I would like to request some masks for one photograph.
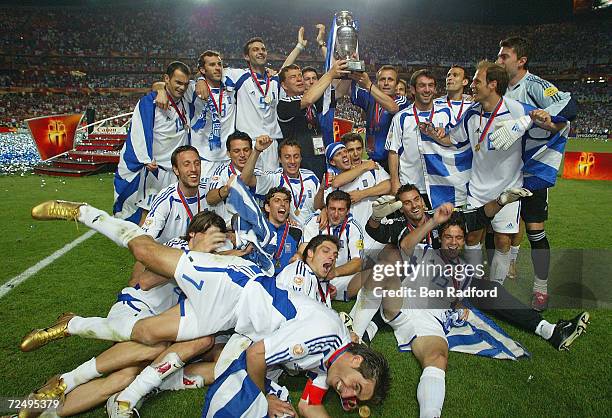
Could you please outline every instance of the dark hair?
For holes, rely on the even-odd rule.
[[[355,132],[348,132],[341,136],[341,142],[346,145],[346,144],[350,142],[357,141],[361,142],[363,146],[363,139],[360,134],[359,134]]]
[[[246,133],[241,131],[236,130],[231,134],[228,137],[226,141],[226,151],[230,151],[231,146],[231,142],[235,140],[243,140],[248,142],[250,147],[252,148],[252,140],[250,136]]]
[[[421,69],[416,71],[412,74],[409,82],[411,87],[415,88],[416,87],[417,79],[420,77],[424,77],[435,80],[434,81],[434,85],[438,84],[437,83],[436,79],[433,73],[428,69]]]
[[[377,80],[379,76],[382,71],[389,70],[394,71],[396,74],[396,78],[400,77],[399,76],[397,68],[392,65],[382,65],[378,70],[376,74],[376,76]]]
[[[331,200],[336,200],[345,201],[347,204],[347,209],[350,209],[351,205],[351,199],[350,195],[346,192],[341,190],[335,190],[328,194],[326,198],[326,206],[328,206]]]
[[[462,213],[456,211],[451,214],[450,219],[444,223],[439,226],[438,227],[439,236],[441,237],[446,229],[452,226],[456,226],[460,227],[465,236],[466,233],[466,225],[464,217]]]
[[[340,246],[340,242],[338,238],[332,235],[321,234],[323,235],[318,235],[312,238],[308,243],[304,249],[302,256],[303,261],[306,261],[307,255],[309,250],[313,250],[313,254],[321,244],[325,242],[331,242],[336,245],[339,250]]]
[[[281,69],[279,75],[279,79],[281,83],[285,81],[286,80],[287,72],[290,70],[296,70],[301,71],[301,68],[296,64],[291,64],[286,66]]]
[[[203,68],[205,64],[204,58],[207,57],[219,57],[221,60],[221,56],[219,52],[212,50],[207,50],[200,54],[200,55],[198,59],[198,66],[199,68]]]
[[[173,61],[175,62],[172,62],[167,66],[166,73],[170,78],[174,75],[175,71],[178,70],[184,73],[185,75],[190,76],[191,72],[188,66],[182,62],[178,61]]]
[[[252,37],[244,44],[243,49],[243,55],[248,56],[251,43],[260,42],[265,45],[264,40],[260,37]]]
[[[198,156],[199,158],[199,153],[197,149],[194,147],[190,145],[184,145],[176,148],[171,155],[171,163],[172,167],[178,167],[177,164],[178,155],[184,152],[191,151],[195,152]]]
[[[360,365],[356,370],[367,380],[374,380],[374,391],[370,401],[376,404],[381,403],[386,397],[390,389],[391,383],[391,376],[389,364],[386,358],[379,352],[372,349],[364,344],[351,344],[346,351],[352,354],[361,356],[363,360]]]
[[[416,191],[420,196],[420,192],[419,190],[415,185],[408,183],[409,184],[401,185],[400,187],[397,191],[395,197],[396,201],[401,201],[400,196],[401,194],[412,191]]]
[[[524,68],[527,69],[528,67],[527,65],[531,50],[531,46],[529,41],[525,38],[516,36],[512,37],[509,37],[503,40],[501,40],[499,44],[500,48],[505,47],[512,48],[516,54],[518,59],[524,56],[527,60],[525,63]]]
[[[509,81],[509,77],[507,72],[504,67],[498,64],[490,62],[486,60],[481,60],[477,65],[477,70],[482,70],[486,71],[486,79],[487,83],[494,81],[498,82],[497,83],[495,91],[499,96],[503,96],[506,92],[508,85]]]
[[[301,153],[301,146],[297,140],[292,138],[288,138],[290,139],[285,139],[281,141],[278,147],[278,156],[280,159],[282,149],[283,147],[290,146],[298,147]]]
[[[274,195],[274,194],[279,193],[281,193],[288,197],[290,203],[292,199],[291,193],[285,187],[277,186],[279,187],[274,187],[270,189],[266,195],[265,194],[264,204],[263,206],[265,211],[265,205],[270,203],[270,201]]]
[[[191,233],[206,232],[210,227],[215,226],[219,228],[221,232],[226,233],[227,229],[226,224],[224,220],[221,216],[210,210],[204,209],[196,214],[193,218],[189,224],[188,228],[184,236],[180,237],[185,241],[189,241]]]
[[[317,79],[319,77],[319,73],[318,72],[314,67],[310,66],[307,66],[302,69],[302,74],[303,74],[307,72],[313,72],[317,75]]]
[[[462,70],[464,74],[464,75],[463,79],[470,80],[470,78],[467,71],[463,66],[456,64],[452,64],[450,67],[450,69],[454,68],[458,68]]]

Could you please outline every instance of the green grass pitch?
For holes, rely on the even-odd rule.
[[[531,358],[515,362],[495,360],[451,352],[446,377],[446,396],[443,415],[449,417],[609,417],[612,409],[610,386],[611,367],[609,346],[612,341],[612,312],[593,303],[589,308],[592,320],[587,333],[576,341],[569,352],[557,352],[540,338],[498,321],[509,334],[524,345],[532,354]],[[127,282],[133,259],[130,254],[97,233],[0,299],[0,371],[0,397],[23,396],[46,381],[52,375],[70,370],[108,347],[109,343],[73,338],[53,343],[33,353],[21,353],[18,348],[21,337],[31,329],[49,324],[62,312],[71,311],[87,316],[104,316],[114,301],[116,294]],[[85,201],[109,211],[112,203],[112,178],[111,174],[79,179],[44,177],[26,174],[22,176],[0,176],[0,198],[2,265],[0,283],[4,283],[88,230],[69,222],[36,222],[30,219],[30,208],[41,201],[56,198]],[[592,249],[610,262],[610,208],[612,204],[612,184],[607,182],[560,180],[550,195],[550,217],[547,223],[547,233],[554,248],[577,248]],[[398,352],[391,331],[382,331],[372,345],[387,354],[395,381],[385,405],[372,408],[372,417],[418,417],[416,394],[420,368],[412,355]],[[160,394],[147,401],[140,413],[146,417],[200,417],[204,389]],[[602,261],[591,255],[593,263],[585,262],[582,268],[583,280],[590,280],[599,297],[610,294],[610,271],[591,265]],[[527,252],[520,257],[521,281],[508,284],[511,291],[527,295],[531,285],[531,267]],[[571,141],[567,150],[612,151],[612,144],[592,141]],[[325,403],[333,417],[358,415],[342,412],[336,395],[329,393]],[[552,309],[544,314],[549,321],[573,317],[579,309]],[[301,378],[285,379],[294,401],[298,399],[303,383]],[[98,408],[82,416],[105,417],[103,408]],[[351,305],[339,303],[336,307],[341,310],[348,310]]]

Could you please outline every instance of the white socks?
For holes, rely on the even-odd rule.
[[[363,288],[358,291],[356,301],[350,314],[353,319],[353,331],[360,337],[362,337],[372,319],[378,310],[382,301],[382,296],[375,296],[373,291]]]
[[[117,396],[116,401],[128,401],[132,409],[145,396],[153,390],[161,385],[163,379],[183,367],[184,363],[176,353],[171,352],[164,357],[161,362],[151,366],[147,366],[136,378],[132,383]]]
[[[503,284],[508,273],[510,265],[510,251],[504,253],[498,250],[495,250],[493,258],[490,269],[490,280]]]
[[[519,253],[520,248],[520,244],[519,246],[511,246],[510,249],[510,261],[516,261]]]
[[[96,359],[95,357],[82,364],[75,369],[70,372],[64,374],[60,376],[61,378],[67,386],[65,393],[67,394],[71,391],[78,386],[88,382],[94,379],[102,376],[102,374],[97,371],[96,364]]]
[[[552,324],[545,320],[542,320],[537,326],[535,330],[535,334],[542,337],[543,339],[547,340],[551,338],[553,334],[555,326],[555,324]]]
[[[543,294],[547,294],[547,280],[542,280],[538,278],[536,275],[534,279],[533,292],[538,292]]]
[[[163,380],[159,387],[159,391],[176,390],[189,389],[196,388],[200,388],[204,387],[204,381],[202,376],[198,375],[188,375],[184,373],[184,369],[181,368]]]
[[[132,329],[139,318],[134,316],[127,316],[115,320],[107,318],[95,317],[85,318],[76,316],[68,322],[67,328],[70,335],[77,335],[84,338],[89,338],[112,341],[130,341]]]
[[[445,395],[445,371],[441,369],[432,366],[424,367],[417,389],[417,398],[419,403],[420,413],[420,418],[435,418],[441,416]]]
[[[116,218],[101,210],[88,205],[84,205],[79,208],[79,215],[78,220],[85,225],[106,236],[120,246],[127,247],[128,242],[134,238],[145,233],[139,226],[131,222]]]

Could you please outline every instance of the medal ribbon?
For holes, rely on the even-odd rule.
[[[413,104],[413,112],[417,128],[418,128],[420,121],[418,114],[418,112],[415,104]],[[432,109],[430,115],[428,119],[428,122],[432,123],[434,115],[434,108],[432,104]]]
[[[230,170],[232,174],[237,175],[237,174],[233,166],[233,163],[230,162],[229,166],[229,170]]]
[[[300,205],[304,194],[304,185],[302,177],[300,172],[298,172],[300,181],[300,192],[299,197],[296,201],[295,193],[294,195],[293,189],[289,180],[289,179],[283,171],[282,176],[283,178],[287,184],[290,190],[292,195],[295,208],[298,210],[300,209]]]
[[[459,111],[456,117],[457,120],[459,120],[462,114],[463,109],[464,105],[464,99],[462,96],[461,105]],[[447,103],[451,112],[452,114],[453,112],[452,105],[450,100],[447,96]]]
[[[280,260],[281,255],[283,250],[284,244],[286,240],[288,233],[289,229],[289,225],[288,222],[285,222],[285,226],[283,234],[281,240],[276,253],[274,257],[276,260]]]
[[[189,206],[180,188],[181,187],[177,187],[177,191],[180,199],[186,211],[190,221],[192,221],[194,215],[191,211]],[[198,213],[199,213],[201,208],[200,207],[200,194],[198,189],[197,194]]]
[[[180,111],[176,103],[169,92],[166,90],[167,95],[172,107],[174,108],[180,119],[183,125],[183,126],[188,127],[187,122],[186,111],[183,104],[182,97],[181,100],[181,105],[183,109],[183,112]]]
[[[335,234],[335,230],[334,232],[334,236],[335,236],[339,239],[341,239],[342,234],[344,231],[346,227],[348,220],[348,216],[347,216],[344,221],[339,231],[339,234],[337,235]],[[332,235],[330,233],[330,227],[328,222],[327,229],[328,235]]]
[[[266,88],[264,93],[264,91],[261,87],[258,79],[251,66],[249,64],[249,68],[251,75],[252,79],[264,98],[267,97],[268,92],[270,84],[270,78],[264,70],[264,77],[266,81]]]
[[[486,137],[486,135],[492,124],[492,123],[497,115],[498,112],[501,107],[503,102],[503,98],[500,98],[500,99],[493,112],[492,112],[490,117],[483,131],[480,136],[478,141],[478,145],[480,145],[482,141],[483,142]],[[481,108],[479,123],[479,127],[481,125],[483,114],[483,109]]]
[[[328,368],[336,361],[338,357],[344,353],[350,346],[353,343],[349,343],[335,351],[326,362],[325,365]]]

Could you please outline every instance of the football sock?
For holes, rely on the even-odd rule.
[[[510,264],[510,255],[509,251],[504,253],[498,250],[495,250],[490,270],[490,279],[499,283],[503,284],[508,273]]]
[[[542,280],[540,279],[536,276],[534,279],[533,292],[538,292],[543,294],[547,294],[547,280]]]
[[[146,234],[139,226],[131,222],[116,218],[101,210],[87,205],[79,207],[79,215],[78,220],[85,225],[106,236],[120,246],[127,247],[128,242],[138,236]]]
[[[545,320],[542,320],[537,326],[535,332],[536,335],[540,336],[544,339],[547,340],[551,338],[553,334],[555,328],[555,324],[552,324]]]
[[[445,395],[445,371],[436,367],[428,366],[423,369],[417,389],[417,397],[419,404],[420,414],[420,418],[435,418],[441,416]]]
[[[482,251],[482,246],[480,242],[475,245],[465,245],[464,257],[467,264],[474,266],[475,269],[477,265],[482,265],[483,260]],[[483,278],[477,275],[476,275],[477,278]]]
[[[159,387],[160,391],[174,390],[178,390],[196,388],[200,388],[204,387],[204,381],[202,376],[196,375],[188,375],[184,373],[184,369],[182,368],[180,369],[163,380]]]
[[[72,335],[77,335],[84,338],[91,338],[112,341],[129,341],[131,338],[131,333],[134,326],[138,319],[137,317],[123,317],[119,320],[113,320],[108,318],[94,317],[83,318],[83,317],[76,316],[68,322],[67,327],[68,333]]]
[[[527,230],[527,234],[531,247],[531,257],[535,275],[542,280],[547,280],[549,272],[550,260],[550,247],[545,230]]]
[[[102,374],[97,371],[96,366],[96,358],[94,357],[79,366],[75,369],[71,371],[60,376],[63,380],[67,387],[65,393],[67,394],[71,391],[78,386],[88,382],[94,379],[102,376]]]
[[[356,301],[350,314],[353,319],[353,330],[358,336],[362,337],[366,329],[379,308],[382,300],[380,296],[375,296],[373,291],[363,288],[358,291]]]
[[[487,260],[490,266],[491,262],[492,264],[492,259],[494,255],[495,247],[495,238],[494,240],[495,235],[494,232],[487,232],[485,238],[485,245],[487,257]]]
[[[511,246],[510,249],[510,261],[516,261],[519,253],[520,248],[520,244],[519,246]]]
[[[163,379],[182,368],[184,364],[180,358],[176,353],[172,352],[166,355],[160,362],[154,365],[146,367],[136,378],[132,383],[117,396],[116,401],[128,401],[132,408],[145,396],[153,390],[161,385]]]

